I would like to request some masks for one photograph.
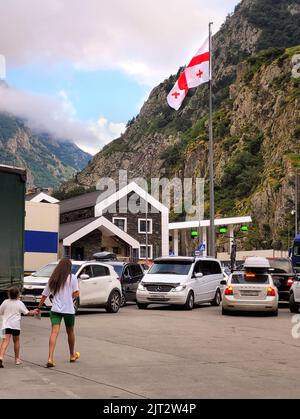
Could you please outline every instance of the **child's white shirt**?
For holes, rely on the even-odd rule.
[[[0,307],[0,316],[2,316],[2,329],[6,329],[21,330],[21,314],[28,315],[29,311],[24,304],[24,303],[19,300],[14,300],[6,299]]]

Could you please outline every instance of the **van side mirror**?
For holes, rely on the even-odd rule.
[[[82,274],[80,277],[81,280],[86,280],[90,279],[90,276],[85,274]]]
[[[199,279],[203,278],[204,274],[203,276],[203,273],[196,273],[194,277],[197,279]]]
[[[227,285],[227,281],[226,280],[222,280],[220,283],[220,285],[225,286]]]

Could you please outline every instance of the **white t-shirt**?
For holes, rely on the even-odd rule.
[[[71,277],[67,279],[65,286],[53,297],[52,304],[52,312],[64,314],[75,314],[74,305],[72,295],[73,293],[79,291],[78,281],[76,275],[71,275]],[[46,297],[53,295],[47,284],[44,290],[42,295]]]
[[[0,316],[2,316],[2,329],[6,329],[21,330],[21,314],[27,315],[29,312],[24,303],[19,300],[15,300],[7,299],[2,304],[0,307]]]

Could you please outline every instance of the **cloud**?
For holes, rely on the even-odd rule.
[[[76,68],[95,70],[106,68],[121,69],[141,83],[145,83],[152,86],[176,71],[180,65],[184,64],[197,49],[207,34],[208,21],[213,18],[217,30],[227,14],[239,0],[212,0],[208,2],[201,0],[154,0],[150,1],[136,0],[111,0],[107,2],[103,0],[0,0],[1,9],[0,20],[0,53],[5,55],[9,66],[20,66],[35,62],[43,63],[47,66],[63,61],[71,62]]]
[[[121,133],[125,131],[125,124],[121,123],[111,123],[101,116],[98,121],[93,121],[83,122],[76,119],[76,111],[66,92],[60,91],[56,97],[34,94],[27,91],[22,91],[0,85],[0,112],[7,112],[26,120],[30,128],[38,132],[49,132],[58,139],[70,140],[92,154],[98,152],[105,144],[118,137]]]

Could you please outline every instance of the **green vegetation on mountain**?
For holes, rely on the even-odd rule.
[[[252,24],[257,27],[262,31],[257,44],[257,50],[264,50],[272,47],[283,48],[300,44],[300,33],[299,16],[300,4],[300,0],[258,0],[251,3],[248,7],[243,10],[243,14],[250,24]]]

